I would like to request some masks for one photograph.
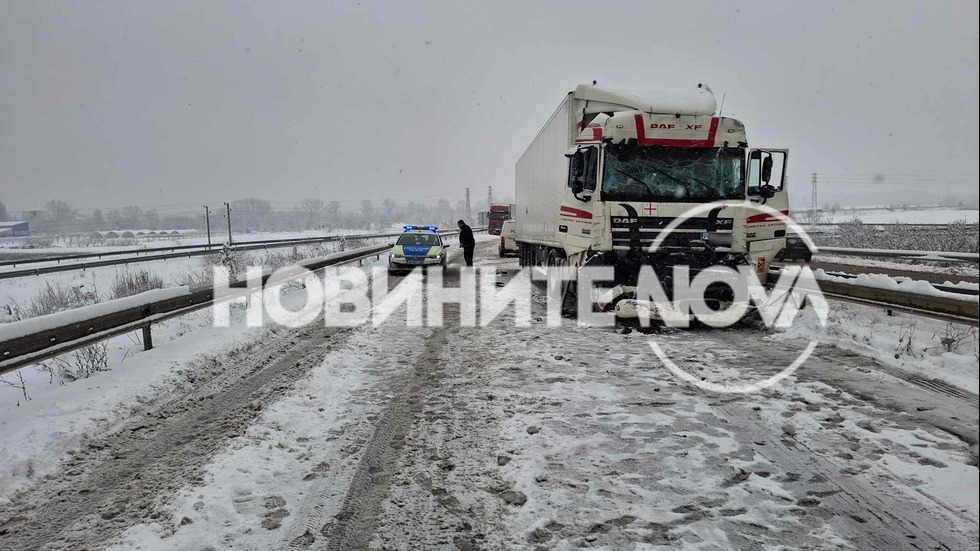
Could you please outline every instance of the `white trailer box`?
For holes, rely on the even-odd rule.
[[[518,161],[516,167],[517,234],[522,241],[554,246],[561,246],[556,241],[556,231],[559,225],[559,215],[564,196],[568,170],[568,160],[565,156],[576,134],[575,130],[574,93],[569,93]]]

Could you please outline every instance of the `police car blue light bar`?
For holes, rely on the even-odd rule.
[[[435,232],[438,228],[435,226],[421,226],[407,225],[403,226],[405,231],[410,231],[418,229],[421,230],[426,230]]]

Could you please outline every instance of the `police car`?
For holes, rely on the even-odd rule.
[[[444,244],[440,235],[436,233],[437,227],[433,226],[404,226],[405,232],[398,238],[389,255],[389,264],[388,268],[390,272],[411,270],[418,266],[433,266],[437,265],[442,267],[446,265],[448,246]]]

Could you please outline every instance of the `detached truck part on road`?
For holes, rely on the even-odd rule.
[[[651,264],[668,294],[674,265],[689,265],[693,274],[706,267],[751,265],[764,274],[776,254],[785,246],[786,225],[777,218],[746,208],[754,202],[788,213],[788,192],[785,175],[788,153],[786,149],[749,149],[744,126],[740,121],[716,116],[716,101],[707,85],[682,92],[630,93],[581,84],[566,96],[516,164],[516,200],[517,238],[522,266],[614,266],[615,280],[607,284],[605,307],[627,318],[636,307],[635,292],[640,266]],[[649,251],[652,243],[673,220],[690,209],[710,203],[715,206],[687,220],[669,234],[656,252]],[[560,285],[564,304],[574,285],[549,280],[549,286]],[[719,303],[732,298],[728,287],[717,290]]]

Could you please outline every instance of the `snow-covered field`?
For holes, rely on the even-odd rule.
[[[79,289],[82,293],[96,295],[101,300],[107,299],[116,278],[144,270],[153,276],[161,278],[165,287],[185,284],[189,275],[200,275],[210,272],[212,263],[217,262],[218,255],[176,258],[93,268],[52,273],[39,276],[28,276],[0,280],[0,320],[16,318],[12,310],[18,307],[26,308],[34,297],[44,286],[49,285]],[[322,245],[301,245],[294,248],[300,256],[317,256],[337,251],[337,243],[326,243]],[[291,254],[293,248],[273,248],[244,252],[249,262],[262,264],[269,255]],[[363,244],[368,245],[384,240],[373,240]]]
[[[957,222],[977,223],[980,219],[980,210],[968,209],[946,209],[942,208],[915,210],[884,209],[852,210],[840,210],[835,213],[827,212],[820,212],[820,223],[839,223],[848,222],[857,219],[866,224],[886,224],[893,223],[916,224],[945,224]]]
[[[110,252],[124,250],[132,250],[178,246],[202,246],[208,243],[207,235],[203,233],[197,235],[165,237],[147,237],[124,239],[111,239],[101,242],[91,240],[85,237],[63,238],[52,238],[50,246],[41,247],[33,245],[28,248],[23,248],[37,238],[26,237],[6,238],[0,239],[0,252],[12,252],[17,251],[40,255],[66,255],[84,253]],[[313,230],[282,232],[253,232],[241,234],[233,233],[233,242],[237,242],[301,239],[334,236],[351,236],[371,234],[396,233],[401,231],[402,226],[393,225],[387,228],[371,229],[347,229]],[[211,242],[216,245],[227,241],[227,233],[212,232]]]

